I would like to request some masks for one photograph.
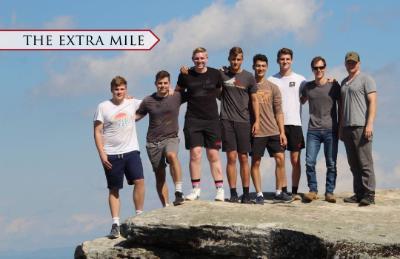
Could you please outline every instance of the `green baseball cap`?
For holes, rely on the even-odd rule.
[[[349,61],[349,60],[357,62],[360,62],[360,57],[358,53],[353,51],[349,52],[348,52],[345,57],[345,61]]]

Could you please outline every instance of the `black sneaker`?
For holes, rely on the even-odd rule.
[[[252,202],[250,198],[250,195],[246,194],[248,195],[243,195],[241,201],[242,204],[252,204]]]
[[[112,223],[112,227],[109,235],[109,238],[114,239],[119,238],[120,236],[120,226],[118,226],[115,222],[113,225]]]
[[[255,200],[255,203],[260,205],[264,205],[264,197],[262,196],[257,196]]]
[[[344,198],[343,201],[346,203],[359,203],[361,201],[361,197],[360,199],[357,195],[352,195],[354,196]]]
[[[175,194],[175,201],[173,203],[174,206],[176,206],[180,205],[184,203],[184,199],[183,194],[182,192],[176,191]]]
[[[281,192],[281,194],[277,195],[275,195],[274,200],[274,202],[279,202],[284,203],[291,202],[292,200],[292,199],[291,195],[290,195],[285,192]]]
[[[230,199],[227,201],[233,203],[238,203],[239,201],[239,197],[236,195],[231,195]]]
[[[366,195],[365,197],[360,200],[359,205],[360,206],[368,206],[374,204],[375,204],[375,199],[373,195]]]

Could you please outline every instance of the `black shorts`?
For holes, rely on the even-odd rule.
[[[256,137],[252,138],[252,152],[249,154],[252,156],[258,156],[260,157],[264,156],[265,149],[266,147],[270,157],[273,157],[274,154],[283,152],[285,151],[285,147],[280,144],[280,136],[278,135],[273,135],[275,136],[260,137]]]
[[[221,120],[222,130],[222,150],[225,152],[232,151],[236,151],[240,153],[249,153],[251,150],[251,127],[250,123],[242,122],[238,122],[226,120]]]
[[[299,151],[305,147],[305,143],[301,126],[290,125],[286,125],[284,126],[285,130],[285,134],[287,139],[287,148],[285,148],[289,151]]]
[[[143,169],[139,151],[132,151],[127,153],[115,155],[108,155],[108,161],[112,164],[112,168],[113,169],[109,170],[104,167],[105,174],[107,181],[107,187],[110,189],[121,189],[123,186],[123,179],[125,174],[125,176],[129,185],[133,185],[135,180],[139,180],[144,178],[143,173]]]
[[[221,147],[221,128],[219,120],[205,120],[189,118],[185,119],[184,130],[183,128],[185,139],[185,145],[186,149],[189,149],[200,146],[205,148],[220,149]]]

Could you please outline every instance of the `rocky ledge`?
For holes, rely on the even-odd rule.
[[[400,258],[400,190],[382,190],[377,192],[376,205],[361,208],[356,204],[346,204],[341,200],[350,193],[338,194],[338,202],[333,204],[323,201],[323,197],[311,203],[294,202],[286,204],[272,204],[272,194],[266,193],[266,205],[249,205],[220,202],[201,201],[187,202],[181,206],[164,208],[148,212],[136,217],[129,218],[121,227],[122,238],[111,240],[105,237],[84,242],[76,248],[75,258],[267,258]]]

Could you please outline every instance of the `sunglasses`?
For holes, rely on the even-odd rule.
[[[315,66],[311,68],[315,71],[320,70],[324,70],[326,66]]]

